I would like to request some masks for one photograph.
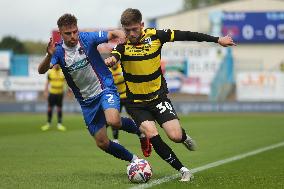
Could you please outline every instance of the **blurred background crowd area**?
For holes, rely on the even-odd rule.
[[[200,1],[185,1],[183,9],[173,14],[145,19],[146,27],[154,27],[158,29],[174,29],[195,31],[218,36],[231,35],[238,46],[231,48],[223,48],[213,43],[179,42],[165,44],[162,51],[162,67],[168,86],[172,100],[179,111],[185,113],[192,111],[271,111],[284,112],[284,1],[278,0],[270,0]],[[43,92],[47,76],[38,74],[37,69],[39,63],[45,55],[46,42],[20,41],[16,37],[6,36],[1,39],[0,44],[0,112],[11,111],[44,112],[46,108]],[[79,110],[73,97],[67,96],[65,109],[71,112]],[[99,49],[103,57],[108,56],[111,49],[116,43],[99,45]],[[60,37],[55,29],[50,28],[50,33],[55,40],[59,41]],[[109,29],[111,28],[87,28],[91,30]]]

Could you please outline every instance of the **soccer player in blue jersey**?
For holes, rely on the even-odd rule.
[[[47,54],[38,67],[38,72],[42,74],[46,73],[54,65],[59,64],[66,79],[67,83],[72,90],[81,107],[85,122],[90,133],[94,138],[98,147],[108,153],[120,159],[131,162],[138,157],[131,153],[121,145],[113,142],[107,137],[106,126],[107,125],[126,131],[130,133],[134,133],[140,136],[142,151],[148,151],[151,146],[148,139],[145,136],[141,138],[141,133],[131,118],[121,118],[119,113],[120,105],[119,96],[115,87],[112,75],[98,52],[97,47],[100,44],[115,38],[124,38],[123,32],[118,30],[111,31],[87,32],[79,32],[77,25],[77,19],[74,15],[68,14],[64,14],[58,19],[57,24],[63,41],[57,44],[56,45],[51,38],[47,48]]]

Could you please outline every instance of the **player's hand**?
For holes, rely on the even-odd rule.
[[[71,89],[69,87],[67,91],[67,96],[71,98],[72,96],[73,98],[73,93]]]
[[[48,99],[48,91],[44,91],[44,98],[47,99]]]
[[[55,44],[52,38],[50,38],[50,40],[46,49],[47,54],[52,56],[55,51],[56,47],[55,49],[56,42]]]
[[[109,57],[104,60],[105,64],[107,67],[111,67],[117,63],[117,59],[113,56],[110,56],[112,57]]]
[[[219,37],[218,42],[221,46],[225,47],[232,46],[236,46],[236,45],[233,40],[232,37],[231,37],[227,35],[228,36],[223,37]]]

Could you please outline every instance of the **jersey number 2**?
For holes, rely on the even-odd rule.
[[[114,96],[112,94],[108,94],[105,96],[110,97],[108,99],[108,103],[114,103],[114,98],[113,100]]]

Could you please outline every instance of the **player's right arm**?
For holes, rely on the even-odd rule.
[[[107,67],[111,67],[115,65],[118,61],[115,56],[114,57],[113,55],[109,57],[104,60],[105,63]]]
[[[39,74],[43,74],[47,72],[52,66],[51,61],[52,56],[55,51],[56,47],[55,49],[55,43],[54,43],[52,38],[51,37],[47,47],[47,53],[45,57],[42,61],[38,67],[38,70]]]
[[[115,47],[113,49],[111,53],[111,56],[105,59],[105,62],[106,66],[111,67],[117,63],[121,58],[124,52],[123,53],[124,49],[124,45],[120,44]]]

